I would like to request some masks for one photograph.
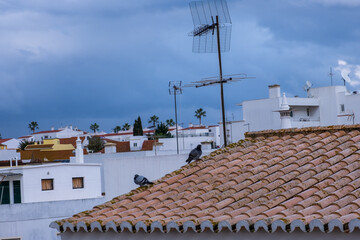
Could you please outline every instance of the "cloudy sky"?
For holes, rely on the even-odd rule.
[[[115,125],[132,124],[139,114],[145,126],[150,116],[156,113],[162,121],[174,117],[174,102],[168,91],[168,81],[182,81],[188,83],[218,74],[217,54],[192,54],[192,38],[187,35],[194,28],[187,1],[143,0],[109,0],[105,1],[85,0],[34,0],[30,1],[0,0],[0,132],[3,137],[18,137],[29,133],[27,126],[30,121],[37,121],[41,131],[72,124],[88,131],[91,123],[98,123],[102,131],[110,132]],[[298,95],[305,96],[303,86],[308,79],[316,87],[330,85],[329,70],[331,66],[335,70],[334,83],[342,85],[342,76],[349,81],[348,86],[351,90],[360,89],[360,0],[241,0],[234,1],[229,0],[228,4],[233,26],[230,52],[223,54],[223,74],[245,73],[256,78],[242,81],[225,86],[225,95],[227,119],[241,120],[241,108],[235,104],[247,100],[267,97],[267,85],[279,83],[288,96]],[[200,107],[207,111],[207,117],[202,121],[206,124],[214,124],[220,120],[220,95],[219,86],[202,88],[186,88],[178,100],[180,121],[185,124],[198,122],[193,112]]]

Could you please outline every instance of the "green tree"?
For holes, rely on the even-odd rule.
[[[148,123],[152,123],[153,125],[151,126],[155,127],[157,125],[155,124],[159,122],[159,117],[158,117],[155,115],[153,115],[153,117],[152,115],[148,121]]]
[[[176,125],[175,124],[175,123],[173,119],[172,118],[167,120],[166,119],[166,124],[168,127]]]
[[[115,126],[113,129],[113,132],[116,133],[117,133],[123,129],[119,126]]]
[[[34,133],[36,129],[39,129],[38,124],[36,121],[33,121],[28,124],[28,128]]]
[[[201,121],[202,117],[206,117],[206,111],[205,111],[201,108],[200,108],[195,111],[195,115],[194,116],[199,119],[199,123],[201,126]]]
[[[90,125],[90,131],[91,129],[94,133],[99,130],[99,125],[96,123]]]
[[[122,128],[123,131],[125,131],[129,130],[131,126],[127,123],[125,123]]]
[[[155,130],[155,135],[158,137],[171,137],[171,135],[168,129],[168,127],[165,123],[161,122],[162,123],[158,124],[156,129]]]
[[[142,124],[140,116],[139,116],[137,120],[135,120],[133,131],[133,135],[136,136],[141,136],[143,135],[143,131]]]
[[[19,144],[18,148],[22,150],[25,150],[26,146],[29,145],[34,144],[34,141],[28,141],[27,139],[23,139],[25,140],[22,140]]]
[[[1,132],[0,134],[0,139],[2,139]]]
[[[87,147],[88,149],[89,150],[93,152],[97,152],[101,151],[104,147],[104,141],[98,136],[93,136],[89,138],[89,142]]]

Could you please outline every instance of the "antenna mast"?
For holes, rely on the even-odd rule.
[[[226,132],[225,109],[224,103],[223,80],[221,57],[221,51],[229,51],[230,45],[231,21],[226,1],[222,0],[217,1],[213,0],[207,1],[198,1],[190,3],[190,9],[192,14],[194,25],[194,30],[189,34],[193,36],[193,52],[203,53],[218,52],[219,68],[219,79],[218,83],[220,83],[221,98],[222,116],[224,140],[224,146],[227,146]],[[225,30],[220,35],[220,20]],[[216,43],[214,43],[214,31],[216,27]],[[220,39],[221,37],[224,41],[221,46]],[[215,16],[215,22],[213,21]]]
[[[333,79],[334,73],[332,71],[332,67],[330,67],[330,71],[329,74],[331,81],[331,86],[333,86]]]
[[[181,85],[182,85],[182,81],[170,81],[169,84],[169,93],[170,95],[174,95],[175,110],[175,114],[176,130],[176,136],[177,150],[177,154],[179,154],[178,136],[178,124],[177,113],[177,109],[176,94],[182,94],[182,90]]]

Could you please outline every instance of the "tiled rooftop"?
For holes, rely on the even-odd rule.
[[[81,228],[87,231],[93,230],[122,232],[128,230],[132,232],[143,231],[151,232],[157,229],[164,232],[173,230],[183,232],[193,229],[200,232],[207,228],[213,231],[221,231],[225,229],[236,232],[241,230],[256,231],[261,228],[267,231],[281,230],[290,232],[299,227],[302,231],[311,231],[315,228],[328,232],[338,228],[342,231],[353,231],[356,227],[360,228],[360,125],[346,126],[319,127],[271,131],[254,132],[247,134],[247,139],[218,150],[157,180],[153,186],[141,187],[85,212],[79,213],[70,218],[52,223],[51,226],[62,231],[70,230],[77,231]]]
[[[7,141],[11,140],[11,138],[6,138],[8,139],[0,139],[0,143],[3,143]]]
[[[52,133],[60,132],[62,130],[48,130],[46,131],[42,131],[33,133],[33,135],[37,134]]]

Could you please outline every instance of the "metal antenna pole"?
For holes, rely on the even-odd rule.
[[[175,84],[174,86],[174,95],[175,109],[175,113],[176,129],[176,136],[177,150],[177,154],[179,154],[179,150],[178,137],[178,126],[177,111],[177,107],[176,96],[176,92],[177,90]]]
[[[222,66],[221,61],[221,57],[220,40],[220,36],[219,23],[219,19],[217,14],[216,19],[217,38],[218,52],[219,65],[220,81],[221,97],[222,115],[223,128],[224,138],[224,144],[225,148],[227,146],[226,131],[225,111],[224,101],[223,84]]]
[[[178,134],[178,127],[177,110],[177,104],[176,97],[177,91],[180,95],[182,93],[182,89],[181,86],[182,82],[180,81],[170,81],[169,84],[169,93],[170,95],[174,94],[175,112],[176,130],[176,138],[177,150],[177,154],[179,154]]]
[[[330,67],[330,70],[329,75],[331,79],[331,86],[333,86],[333,75],[334,75],[332,71],[332,67]]]

